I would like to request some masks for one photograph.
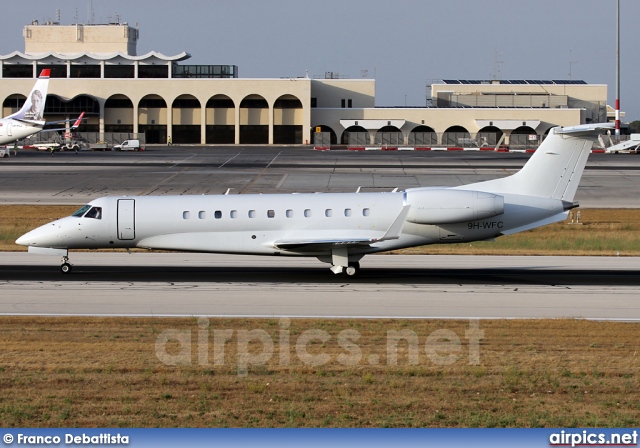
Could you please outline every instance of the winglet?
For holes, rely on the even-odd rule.
[[[71,127],[71,129],[75,129],[78,128],[81,123],[82,120],[85,113],[84,111],[83,111],[78,118]]]
[[[410,209],[411,205],[407,203],[402,210],[382,238],[376,240],[376,242],[397,239],[400,237],[405,221]]]

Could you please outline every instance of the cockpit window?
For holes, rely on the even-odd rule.
[[[101,219],[102,209],[101,207],[92,207],[85,215],[84,217],[86,218]]]
[[[81,217],[92,207],[89,205],[84,205],[84,206],[75,212],[72,216],[77,217]]]

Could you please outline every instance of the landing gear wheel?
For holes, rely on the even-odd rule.
[[[72,267],[71,264],[65,262],[65,263],[62,264],[60,269],[63,274],[68,274],[72,271]]]
[[[358,275],[360,269],[360,265],[359,262],[350,262],[348,267],[345,268],[343,272],[347,276],[352,277]]]
[[[357,270],[353,266],[349,266],[344,269],[344,273],[348,276],[354,276],[357,274]]]

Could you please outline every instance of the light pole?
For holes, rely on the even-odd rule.
[[[617,0],[617,37],[616,60],[616,93],[615,116],[615,135],[618,141],[620,137],[620,0]]]

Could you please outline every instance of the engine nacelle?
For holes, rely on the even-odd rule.
[[[418,224],[429,224],[436,225],[485,219],[504,213],[504,198],[499,195],[477,191],[449,189],[415,189],[406,191],[406,201],[411,207],[406,221]]]

